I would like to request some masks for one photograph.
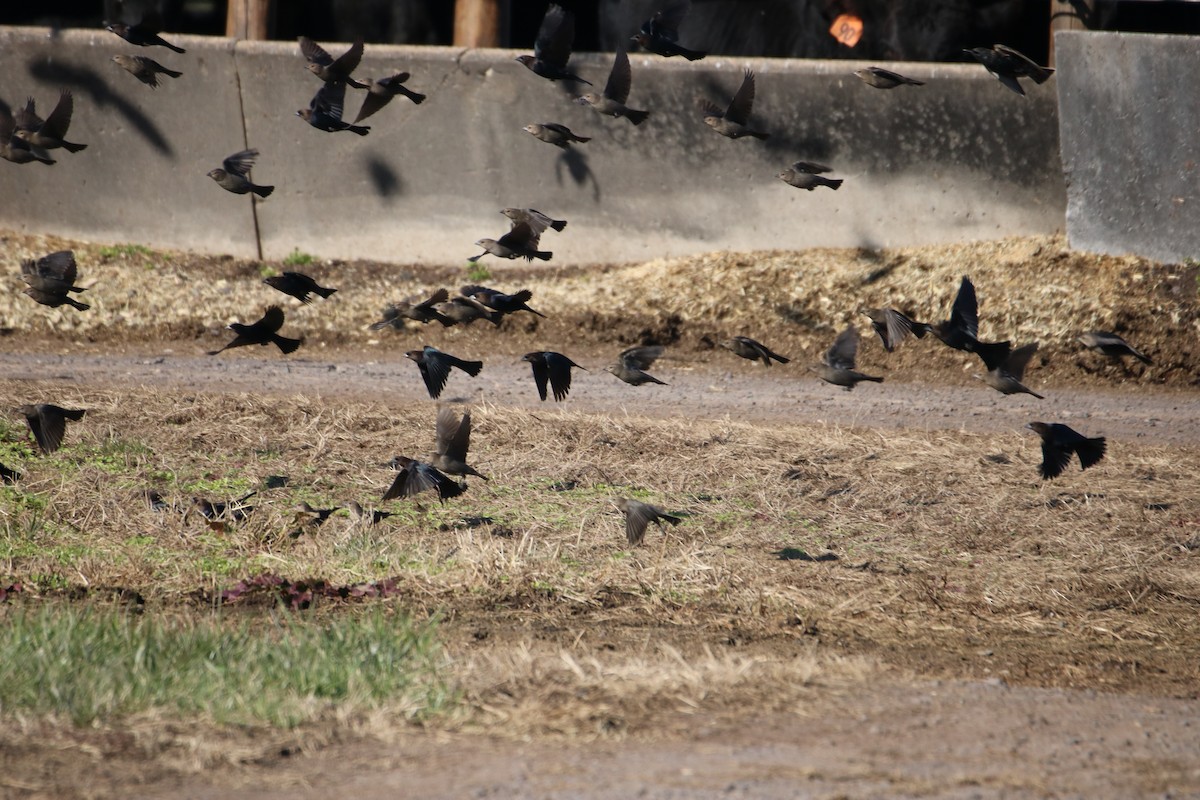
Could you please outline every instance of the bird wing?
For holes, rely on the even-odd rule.
[[[664,346],[642,346],[629,348],[619,354],[619,361],[627,368],[642,370],[649,369],[656,360],[661,357],[664,351]]]
[[[333,70],[343,76],[349,77],[353,70],[357,68],[362,57],[364,48],[363,38],[359,37],[351,46],[351,47],[334,61],[331,66]]]
[[[798,161],[793,163],[791,168],[795,171],[810,174],[823,174],[831,171],[831,167],[814,162]]]
[[[452,408],[442,408],[438,414],[436,422],[436,453],[452,460],[465,462],[469,445],[471,424],[469,410],[460,418]]]
[[[491,300],[500,293],[496,290],[480,285],[463,285],[459,290],[461,295],[468,298],[472,298],[485,305],[489,305],[487,301]],[[485,296],[485,300],[481,300],[476,296],[481,294]]]
[[[1041,72],[1044,68],[1022,53],[1008,46],[1001,44],[997,44],[992,47],[993,51],[1008,58],[1016,63],[1012,65],[1016,71],[1026,74],[1030,71],[1037,72]]]
[[[700,109],[705,117],[725,118],[725,111],[706,98],[697,98],[697,105]]]
[[[691,0],[677,0],[661,10],[655,12],[651,18],[643,26],[642,31],[652,36],[672,42],[676,42],[678,38],[678,30],[691,7]]]
[[[952,307],[950,321],[952,326],[964,330],[973,338],[977,338],[978,330],[978,323],[977,300],[974,286],[967,276],[963,276],[958,293]]]
[[[355,118],[354,122],[357,123],[373,115],[390,102],[392,95],[389,93],[383,93],[372,91],[366,92],[359,111]]]
[[[49,254],[36,262],[36,273],[42,277],[51,280],[65,282],[69,287],[74,283],[77,277],[77,264],[73,251],[65,250]]]
[[[514,224],[509,232],[502,236],[497,242],[502,246],[515,250],[537,249],[539,243],[540,231],[535,231],[533,225],[528,222],[520,222]]]
[[[887,337],[887,348],[889,352],[905,339],[908,334],[912,332],[912,321],[903,314],[893,309],[884,309]]]
[[[827,365],[835,369],[847,369],[851,370],[855,368],[856,356],[860,340],[860,335],[855,327],[850,326],[839,334],[824,356],[824,360]]]
[[[1073,449],[1064,446],[1053,440],[1053,436],[1043,436],[1042,447],[1043,461],[1040,468],[1041,474],[1044,479],[1054,478],[1061,474],[1069,464]]]
[[[431,348],[426,348],[421,360],[418,364],[429,393],[431,397],[437,398],[444,388],[447,382],[451,366],[442,353]]]
[[[250,148],[236,153],[229,156],[223,160],[223,168],[227,173],[231,173],[246,178],[259,154],[258,149]]]
[[[382,86],[388,89],[389,93],[394,93],[394,88],[401,85],[407,81],[411,76],[409,72],[400,72],[391,76],[380,79],[377,82]]]
[[[1024,96],[1025,92],[1016,77],[1011,75],[992,72],[999,81],[1008,88],[1020,95]]]
[[[574,14],[555,4],[551,4],[544,17],[534,44],[534,54],[537,59],[564,69],[570,57],[575,31],[575,23]]]
[[[634,545],[640,544],[643,539],[648,524],[656,519],[657,515],[653,507],[633,500],[626,500],[625,507],[627,540],[629,544]]]
[[[623,48],[617,50],[611,70],[603,93],[605,97],[620,103],[626,103],[631,87],[631,66],[626,52]]]
[[[285,314],[281,307],[276,305],[273,305],[267,308],[262,318],[253,325],[266,333],[277,333],[285,322]]]
[[[39,132],[46,136],[57,139],[62,139],[67,133],[73,112],[73,96],[70,90],[65,89],[61,91],[59,102],[40,128]]]
[[[328,66],[334,63],[333,57],[317,43],[305,36],[299,36],[298,40],[301,51],[306,60],[320,66]]]
[[[56,409],[39,406],[34,417],[28,418],[31,430],[41,450],[45,453],[52,453],[60,447],[66,431],[66,417]]]
[[[448,300],[449,296],[448,290],[441,288],[427,299],[416,304],[417,307],[426,308],[431,308],[436,304],[444,302]]]
[[[14,122],[17,129],[37,131],[44,124],[44,120],[37,115],[35,101],[32,97],[28,97],[25,107],[17,111],[14,116]]]
[[[1028,363],[1039,347],[1039,343],[1035,342],[1011,351],[1008,357],[1004,363],[1003,368],[1007,373],[1018,381],[1022,381],[1024,373],[1027,367]]]
[[[540,399],[544,402],[547,398],[547,384],[550,372],[549,357],[549,353],[531,354],[531,356],[541,356],[527,359],[531,365],[533,376],[538,389]],[[556,382],[554,389],[556,399],[558,399],[558,387]]]
[[[571,367],[578,366],[568,358],[558,353],[548,352],[545,356],[545,363],[548,370],[555,400],[561,402],[568,395],[571,384]],[[544,379],[543,377],[542,395],[545,400]]]
[[[310,110],[324,113],[338,120],[342,119],[345,97],[345,83],[341,81],[325,82],[310,101]]]
[[[746,124],[752,111],[756,89],[755,75],[751,70],[747,69],[744,74],[743,82],[731,102],[724,115],[725,119],[741,125]]]

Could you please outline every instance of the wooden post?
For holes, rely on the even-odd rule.
[[[1091,22],[1096,0],[1050,0],[1050,36],[1048,66],[1053,67],[1055,63],[1054,44],[1054,33],[1061,30],[1086,30]]]
[[[271,0],[228,0],[226,32],[226,36],[246,40],[264,40],[270,37],[272,16]]]
[[[500,0],[456,0],[453,45],[472,48],[501,46],[500,26],[501,18]]]

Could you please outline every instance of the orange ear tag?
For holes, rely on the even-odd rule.
[[[853,15],[847,14],[841,14],[834,20],[829,32],[841,44],[848,47],[854,47],[860,40],[863,30],[863,24],[861,19]]]

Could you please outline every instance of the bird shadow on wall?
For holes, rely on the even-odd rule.
[[[575,149],[567,149],[555,161],[555,176],[560,187],[564,182],[564,172],[576,186],[582,188],[590,183],[592,187],[593,202],[599,202],[601,197],[600,187],[585,155]]]
[[[364,159],[366,171],[376,194],[386,202],[391,202],[393,198],[404,194],[404,180],[391,164],[376,155],[367,155]]]
[[[132,104],[112,91],[95,70],[63,62],[35,59],[27,62],[27,69],[30,75],[40,81],[53,85],[65,86],[75,91],[85,93],[98,108],[113,107],[155,150],[174,159],[174,152],[169,142],[155,123]]]

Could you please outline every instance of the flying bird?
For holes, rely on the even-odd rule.
[[[84,417],[86,410],[80,409],[68,409],[52,404],[30,404],[16,408],[17,412],[23,414],[39,449],[45,454],[53,453],[61,446],[66,430],[68,420],[79,421]]]
[[[138,46],[162,46],[181,54],[186,53],[185,49],[176,46],[163,39],[158,35],[162,30],[164,26],[160,15],[155,10],[149,10],[143,16],[140,22],[131,25],[121,22],[110,22],[106,21],[102,23],[105,29],[117,35],[131,44]]]
[[[415,104],[419,105],[426,99],[426,95],[410,90],[402,84],[410,78],[409,72],[401,72],[385,78],[374,80],[367,78],[368,92],[354,121],[356,124],[377,112],[389,103],[393,97],[400,95],[405,96]]]
[[[638,386],[648,383],[663,385],[667,384],[645,372],[664,353],[664,347],[655,345],[653,346],[637,346],[626,349],[620,353],[615,364],[605,367],[605,371],[612,374],[621,380],[631,385]]]
[[[399,471],[392,484],[382,497],[382,502],[401,497],[408,497],[430,490],[436,491],[441,502],[463,494],[467,489],[466,482],[456,482],[432,465],[402,456],[397,456],[393,461]]]
[[[527,289],[521,290],[513,294],[506,294],[494,289],[478,285],[469,285],[461,287],[460,292],[463,296],[469,297],[503,315],[513,314],[520,311],[525,311],[546,319],[545,315],[529,307],[527,303],[532,297],[532,291]]]
[[[524,126],[524,130],[540,140],[554,145],[563,149],[569,149],[569,144],[573,142],[580,143],[585,143],[591,140],[591,137],[578,136],[565,126],[559,123],[534,123]]]
[[[65,140],[73,112],[73,96],[70,90],[64,89],[55,108],[45,120],[40,120],[36,114],[34,101],[30,97],[25,108],[17,112],[15,136],[35,148],[46,150],[62,148],[72,153],[78,152],[86,148],[86,144],[73,143]]]
[[[436,308],[437,312],[451,321],[451,324],[457,323],[470,326],[477,319],[486,319],[495,326],[500,326],[504,314],[488,307],[473,297],[459,295],[439,304]]]
[[[772,359],[782,364],[788,363],[790,359],[773,352],[768,347],[753,339],[742,336],[736,336],[719,342],[720,346],[732,352],[742,358],[755,361],[760,361],[767,367],[771,366]]]
[[[430,396],[435,399],[439,397],[448,379],[451,367],[455,367],[474,377],[478,375],[483,366],[483,362],[463,360],[428,345],[420,349],[408,351],[405,356],[417,364]]]
[[[1123,338],[1115,333],[1103,331],[1090,331],[1079,336],[1078,340],[1090,349],[1094,350],[1110,358],[1119,359],[1128,356],[1133,356],[1149,366],[1154,362],[1147,356],[1133,347]]]
[[[1011,351],[1011,343],[1007,341],[996,343],[981,342],[978,338],[978,305],[974,286],[967,276],[963,276],[960,287],[953,304],[949,320],[927,326],[928,330],[937,338],[951,348],[974,353],[980,357],[989,371],[1001,366]]]
[[[643,543],[646,530],[651,521],[662,529],[664,521],[672,525],[677,525],[683,521],[681,517],[669,513],[658,507],[628,498],[619,498],[614,501],[618,509],[624,511],[627,541],[630,546],[638,546]]]
[[[464,478],[468,475],[475,476],[487,481],[487,477],[478,472],[467,463],[467,454],[470,445],[471,421],[470,411],[466,411],[461,418],[452,408],[443,407],[439,410],[436,421],[436,449],[429,462],[434,467],[449,475],[456,475]]]
[[[589,106],[601,114],[619,118],[623,117],[636,126],[644,122],[649,115],[648,111],[632,109],[625,105],[631,89],[631,68],[627,53],[622,48],[616,52],[608,80],[602,92],[591,91],[575,99],[577,103]]]
[[[311,295],[316,294],[326,299],[339,290],[335,288],[321,287],[314,279],[309,276],[299,272],[285,271],[282,275],[265,278],[263,282],[281,292],[297,299],[303,304],[311,304]]]
[[[727,108],[723,111],[711,101],[701,98],[700,105],[706,123],[718,133],[729,138],[734,139],[750,136],[763,140],[768,139],[770,134],[748,128],[748,121],[752,112],[755,96],[755,74],[747,68],[744,74],[743,82]]]
[[[298,41],[301,52],[307,62],[307,69],[327,84],[334,83],[348,84],[358,89],[367,89],[368,85],[351,78],[351,73],[356,69],[363,55],[364,43],[361,37],[355,40],[349,49],[340,56],[336,60],[316,42],[304,36],[299,36]]]
[[[357,501],[352,500],[347,504],[347,508],[351,515],[366,525],[371,526],[375,525],[395,514],[392,512],[371,509],[370,511],[365,510]]]
[[[510,208],[501,209],[501,213],[515,222],[526,222],[534,226],[540,225],[544,229],[548,227],[557,232],[563,231],[567,224],[567,220],[556,220],[541,212],[530,208]]]
[[[243,194],[252,193],[262,198],[268,197],[274,190],[275,186],[257,185],[250,180],[250,171],[259,155],[258,149],[250,148],[231,155],[224,159],[221,168],[214,168],[206,174],[220,186],[233,194]]]
[[[15,136],[17,128],[17,120],[0,108],[0,158],[18,164],[30,163],[36,161],[47,164],[52,164],[56,163],[44,149],[32,147],[29,143]],[[32,108],[32,98],[28,102]]]
[[[111,60],[143,83],[154,89],[158,86],[158,75],[162,74],[172,78],[182,77],[182,72],[169,69],[151,58],[135,55],[114,55]]]
[[[399,330],[403,329],[403,320],[407,319],[422,323],[437,321],[447,327],[454,325],[457,321],[444,315],[435,307],[439,304],[446,302],[449,298],[448,290],[441,288],[424,301],[414,297],[389,305],[381,311],[382,320],[371,324],[370,329],[377,330],[390,326]]]
[[[922,86],[924,82],[903,76],[895,72],[875,66],[855,70],[854,74],[868,85],[878,89],[891,89],[903,85]]]
[[[521,360],[530,363],[541,401],[547,401],[547,384],[549,383],[555,401],[560,402],[566,399],[571,386],[571,368],[577,368],[587,370],[574,362],[563,354],[551,351],[538,351],[525,354]]]
[[[348,123],[342,120],[345,97],[345,83],[340,81],[324,83],[311,100],[309,108],[295,112],[311,126],[319,130],[329,132],[350,131],[361,136],[366,136],[370,130],[370,126],[359,126]]]
[[[678,44],[679,28],[691,7],[691,0],[677,0],[662,10],[657,11],[642,25],[640,31],[630,39],[650,52],[666,57],[681,56],[690,61],[702,59],[707,53],[686,48]]]
[[[31,259],[23,260],[21,264],[22,277],[29,287],[23,291],[38,303],[52,307],[69,305],[80,311],[87,311],[91,306],[77,301],[67,293],[72,292],[79,293],[85,291],[86,287],[76,286],[77,274],[77,265],[73,251],[68,250],[53,253],[35,260]]]
[[[778,173],[775,177],[796,188],[812,191],[819,187],[824,186],[836,191],[843,183],[843,179],[833,179],[824,177],[821,173],[829,172],[831,168],[823,165],[802,161],[796,161],[790,167]]]
[[[1083,471],[1099,462],[1104,457],[1106,450],[1106,441],[1105,437],[1087,438],[1066,425],[1055,423],[1031,422],[1026,427],[1038,433],[1042,440],[1042,451],[1043,459],[1039,469],[1044,480],[1054,478],[1061,474],[1069,464],[1073,454],[1077,454]]]
[[[489,253],[499,258],[512,259],[522,257],[529,261],[535,258],[546,261],[550,260],[554,253],[537,250],[544,227],[539,221],[530,222],[514,222],[509,231],[498,240],[487,238],[476,241],[476,246],[483,248],[485,252],[467,259],[473,263]]]
[[[279,306],[271,305],[266,310],[262,318],[252,324],[232,323],[227,327],[236,333],[235,338],[228,344],[218,350],[207,352],[211,356],[216,355],[228,349],[256,344],[263,346],[274,343],[284,355],[293,352],[302,344],[302,340],[284,337],[278,334],[285,321],[285,314]]]
[[[551,4],[544,15],[534,46],[534,55],[520,55],[515,59],[535,74],[552,81],[569,80],[591,85],[591,83],[568,71],[567,66],[571,53],[575,29],[575,19],[573,13],[556,4]]]
[[[1038,84],[1044,83],[1054,73],[1054,69],[1040,66],[1023,54],[1008,46],[998,44],[990,48],[977,48],[967,49],[963,52],[980,63],[1005,86],[1021,96],[1025,96],[1025,91],[1018,81],[1018,77],[1028,77]]]
[[[1044,397],[1031,390],[1022,383],[1024,372],[1030,360],[1037,350],[1039,345],[1034,343],[1014,349],[1002,363],[985,374],[973,376],[984,381],[987,385],[1006,395],[1024,393],[1029,394],[1038,399],[1045,399]]]
[[[845,391],[852,391],[857,383],[865,381],[882,383],[884,378],[871,376],[856,371],[856,356],[861,337],[856,328],[851,324],[837,336],[834,342],[825,353],[821,364],[810,368],[823,380],[832,384],[843,387]]]
[[[920,339],[929,331],[930,326],[924,323],[916,322],[897,310],[890,308],[881,309],[866,309],[861,312],[870,319],[873,328],[881,340],[886,351],[890,353],[910,334]]]

